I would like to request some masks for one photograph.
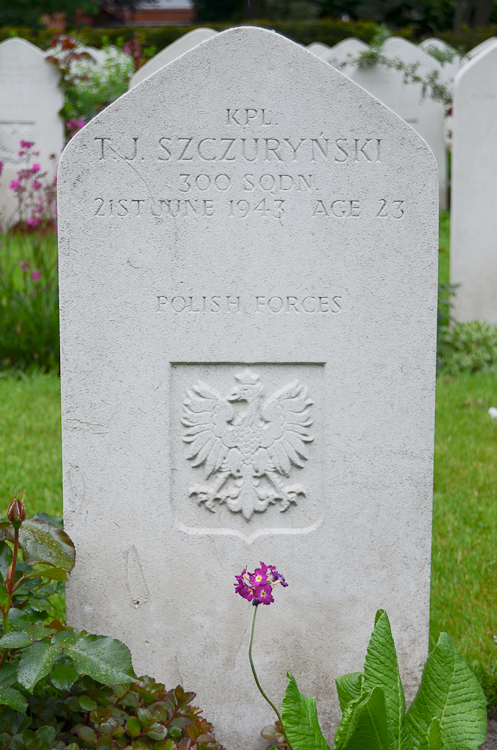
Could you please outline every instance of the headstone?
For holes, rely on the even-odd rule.
[[[457,321],[484,320],[493,324],[497,323],[497,256],[496,252],[497,220],[495,209],[497,194],[497,40],[460,69],[456,78],[453,105],[453,134],[451,212],[451,283],[460,285],[456,292],[452,314]]]
[[[361,668],[377,607],[388,609],[397,645],[403,682],[412,698],[428,649],[438,241],[437,174],[432,153],[415,131],[345,76],[277,33],[249,27],[224,31],[156,73],[93,119],[66,147],[59,174],[60,286],[64,469],[64,523],[77,548],[77,562],[66,592],[69,624],[122,639],[132,648],[136,671],[195,691],[221,742],[231,750],[259,747],[261,728],[275,719],[254,686],[247,658],[250,606],[234,593],[234,575],[262,560],[277,566],[290,583],[261,614],[254,652],[262,685],[277,704],[282,699],[289,668],[305,694],[317,696],[319,713],[328,737],[340,718],[333,678]]]
[[[349,73],[349,68],[345,72],[355,81],[389,107],[413,127],[426,141],[434,153],[438,165],[439,175],[439,195],[441,208],[447,208],[447,172],[444,130],[444,109],[442,104],[427,97],[422,99],[422,84],[404,83],[404,73],[379,64],[372,66],[357,68]],[[435,69],[441,71],[441,66],[434,58],[417,46],[401,38],[392,37],[387,39],[383,47],[383,54],[389,58],[399,58],[406,63],[419,63],[419,72],[426,74]]]
[[[349,74],[353,69],[351,66],[352,61],[356,59],[360,53],[369,49],[368,45],[361,41],[355,38],[348,38],[340,42],[329,50],[326,60],[331,64],[341,69],[344,73]]]
[[[64,127],[59,112],[63,105],[62,91],[58,86],[60,75],[56,67],[45,59],[41,50],[23,39],[12,38],[0,43],[0,159],[3,163],[3,170],[0,179],[0,213],[3,221],[7,226],[18,219],[15,215],[17,204],[14,193],[9,188],[12,181],[16,179],[18,170],[25,166],[23,157],[19,156],[21,140],[33,142],[40,153],[37,162],[53,177],[64,143]],[[57,158],[50,160],[52,153]]]
[[[472,59],[485,50],[497,40],[497,37],[490,37],[476,46],[468,52],[465,59],[463,59],[463,64],[465,64]]]
[[[307,46],[307,50],[315,55],[320,58],[323,59],[328,55],[330,48],[328,45],[323,44],[319,42],[314,42]]]
[[[181,55],[189,51],[198,45],[219,33],[214,30],[209,28],[197,28],[192,31],[187,33],[168,46],[152,58],[140,68],[136,72],[131,78],[129,88],[132,88],[149,76]]]
[[[452,61],[448,61],[441,63],[440,78],[445,83],[452,83],[458,71],[461,64],[461,58],[452,47],[440,39],[434,38],[429,38],[421,42],[419,46],[426,52],[437,59],[436,52],[449,53],[453,55]]]

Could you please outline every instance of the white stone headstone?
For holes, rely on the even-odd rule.
[[[129,86],[130,89],[181,55],[189,51],[203,42],[215,36],[218,32],[209,28],[198,28],[187,33],[168,46],[152,58],[140,68],[136,72],[131,78]]]
[[[461,65],[461,56],[457,54],[453,48],[442,40],[435,38],[429,38],[421,42],[419,46],[426,52],[437,59],[435,54],[437,51],[445,53],[450,53],[454,55],[451,62],[447,61],[441,64],[440,77],[443,82],[448,83],[452,83]]]
[[[439,173],[439,195],[441,208],[447,208],[447,173],[444,131],[444,109],[442,104],[427,97],[422,99],[422,84],[404,83],[403,73],[382,65],[362,67],[349,72],[349,66],[346,71],[353,79],[394,111],[414,128],[426,141],[436,157]],[[415,45],[401,38],[392,37],[387,39],[383,47],[383,54],[389,58],[399,58],[405,63],[420,63],[418,70],[424,74],[436,69],[441,71],[441,67],[437,60]]]
[[[484,51],[497,40],[497,37],[490,37],[476,46],[467,53],[466,58],[463,62],[465,64],[470,60],[477,56],[479,54]]]
[[[369,48],[367,44],[355,38],[349,38],[344,40],[343,40],[329,50],[329,54],[325,57],[326,61],[335,66],[347,63],[348,65],[342,68],[342,71],[348,75],[353,69],[350,65],[352,61],[356,59],[361,52],[365,51]]]
[[[40,153],[36,160],[44,170],[48,170],[50,179],[53,175],[64,144],[64,127],[59,112],[63,105],[62,91],[58,86],[60,75],[56,67],[45,59],[42,51],[30,43],[20,38],[12,38],[0,43],[0,159],[3,163],[3,170],[0,180],[0,214],[7,225],[17,220],[16,213],[17,202],[13,193],[9,188],[12,180],[16,179],[18,170],[25,166],[24,158],[19,156],[21,140],[33,142]],[[56,160],[49,159],[53,153]]]
[[[221,742],[233,750],[259,747],[261,728],[275,719],[253,684],[247,656],[250,605],[234,593],[234,575],[263,561],[277,566],[290,583],[260,614],[254,653],[263,686],[277,704],[281,701],[290,668],[304,693],[315,696],[327,736],[340,718],[333,678],[361,668],[376,609],[384,606],[391,617],[406,693],[413,696],[428,649],[438,241],[438,187],[434,156],[415,131],[344,75],[279,34],[251,27],[225,31],[160,70],[93,119],[66,147],[59,174],[60,284],[65,526],[77,545],[77,563],[67,588],[67,612],[70,625],[123,639],[132,649],[136,670],[195,691]]]
[[[497,198],[497,39],[461,69],[456,78],[453,105],[453,137],[451,199],[451,283],[460,284],[456,294],[452,313],[457,321],[484,320],[497,324],[497,255],[496,248],[497,226],[496,206]]]
[[[329,52],[330,48],[328,45],[323,44],[319,42],[314,42],[307,46],[307,50],[322,59],[325,59]]]

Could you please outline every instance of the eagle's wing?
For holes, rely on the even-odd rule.
[[[192,466],[199,466],[205,462],[206,478],[220,469],[229,451],[235,444],[235,436],[229,424],[235,414],[230,403],[206,383],[199,381],[192,389],[187,391],[188,397],[184,402],[182,424],[187,428],[183,437],[184,442],[189,443],[188,459],[192,459]]]
[[[304,462],[308,457],[306,444],[314,439],[309,433],[309,429],[313,422],[310,416],[310,407],[313,403],[307,396],[307,389],[297,379],[277,391],[264,401],[261,408],[261,414],[266,423],[263,428],[261,447],[265,448],[276,470],[287,477],[290,473],[292,464],[303,468]]]

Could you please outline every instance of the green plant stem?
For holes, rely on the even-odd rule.
[[[281,726],[287,744],[290,750],[293,750],[286,734],[281,715],[276,707],[263,690],[258,678],[255,668],[252,656],[252,650],[255,626],[255,623],[258,606],[253,606],[253,610],[249,646],[249,659],[253,675],[257,686],[261,694],[274,711]]]
[[[3,626],[4,634],[8,633],[8,617],[11,606],[14,587],[16,566],[19,546],[19,529],[15,527],[14,534],[14,543],[13,558],[11,566],[11,574],[9,580],[9,585],[7,591],[7,598],[3,615]]]

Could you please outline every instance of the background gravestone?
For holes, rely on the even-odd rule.
[[[360,53],[369,49],[368,45],[358,39],[352,38],[343,40],[329,50],[325,60],[334,66],[341,63],[348,63],[357,58]],[[353,69],[351,66],[345,66],[342,70],[342,72],[349,75]]]
[[[53,175],[64,144],[64,131],[63,122],[58,113],[63,105],[63,95],[58,85],[60,74],[53,64],[45,60],[43,52],[27,41],[17,38],[13,38],[0,43],[0,160],[4,165],[0,181],[0,212],[7,224],[12,220],[17,204],[9,185],[16,178],[18,170],[25,165],[19,156],[20,140],[33,141],[40,154],[37,160],[44,170],[48,170],[50,178]],[[50,160],[50,154],[55,154],[56,160]]]
[[[326,58],[329,52],[330,48],[329,46],[319,42],[314,42],[307,46],[307,50],[312,53],[318,57],[322,59]]]
[[[215,36],[218,32],[212,29],[206,28],[198,28],[187,33],[161,51],[141,67],[130,79],[129,88],[132,88],[149,76],[181,55],[189,51],[199,44]]]
[[[452,197],[451,226],[451,283],[460,285],[456,292],[452,313],[457,321],[484,320],[497,324],[497,261],[496,244],[497,222],[495,212],[497,193],[497,39],[462,67],[455,80],[453,116]]]
[[[389,610],[407,696],[413,696],[428,648],[438,235],[436,164],[427,146],[407,124],[338,71],[280,35],[254,27],[225,31],[159,71],[94,118],[66,147],[59,175],[60,291],[65,525],[77,547],[77,562],[67,589],[67,618],[73,626],[122,638],[132,649],[136,670],[195,690],[221,741],[231,750],[260,746],[259,730],[274,718],[253,684],[247,657],[250,606],[234,593],[234,574],[263,560],[279,567],[290,584],[261,615],[255,654],[263,686],[278,704],[291,668],[304,692],[315,696],[328,735],[340,717],[333,678],[361,668],[378,606]]]
[[[447,208],[447,190],[446,157],[444,130],[444,109],[442,104],[427,97],[422,99],[422,84],[403,83],[404,72],[388,68],[382,65],[351,69],[347,67],[344,72],[389,107],[413,127],[426,141],[436,157],[439,173],[439,195],[441,208]],[[438,61],[419,47],[401,38],[391,37],[385,41],[382,52],[388,58],[398,58],[407,63],[420,63],[419,72],[425,74],[437,69],[443,77],[442,67]]]
[[[453,81],[461,65],[461,56],[456,53],[455,49],[440,39],[434,38],[429,38],[421,42],[419,46],[426,52],[436,59],[436,52],[449,53],[454,56],[451,62],[447,61],[441,64],[441,68],[439,72],[440,78],[443,82],[449,83]]]

